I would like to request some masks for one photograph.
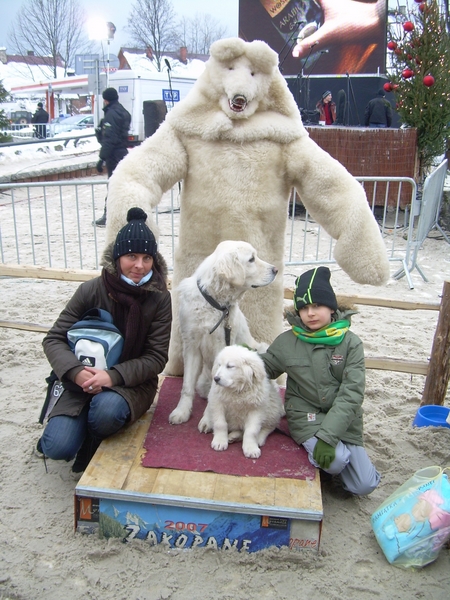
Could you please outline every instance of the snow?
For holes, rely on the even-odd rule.
[[[179,77],[196,78],[205,70],[205,64],[202,60],[196,59],[188,60],[186,64],[172,58],[164,56],[162,56],[161,62],[164,66],[166,60],[168,61],[171,67],[171,75]],[[143,76],[158,73],[157,69],[156,62],[149,59],[144,53],[140,54],[131,53],[125,51],[124,55],[132,71],[133,71],[139,76]],[[163,72],[167,71],[167,68],[163,68]]]
[[[7,180],[12,175],[16,175],[25,171],[31,175],[39,175],[44,168],[47,173],[53,169],[56,172],[66,165],[70,165],[76,162],[82,164],[96,162],[98,158],[98,153],[100,146],[93,134],[93,136],[77,140],[54,142],[50,141],[59,138],[50,138],[42,143],[20,144],[0,148],[0,183]],[[70,131],[70,137],[80,137],[88,134],[87,130]]]

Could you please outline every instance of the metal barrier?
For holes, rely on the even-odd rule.
[[[394,274],[394,278],[399,279],[405,275],[408,277],[411,272],[416,269],[422,277],[424,281],[428,281],[425,275],[417,262],[418,253],[426,238],[433,229],[438,229],[450,245],[450,240],[438,223],[443,195],[444,185],[447,171],[448,161],[446,158],[435,170],[426,177],[423,188],[422,195],[420,213],[415,233],[411,232],[403,268],[398,271]]]
[[[73,268],[75,263],[80,269],[97,269],[99,264],[99,247],[103,241],[98,234],[98,230],[92,223],[103,210],[107,181],[85,181],[0,184],[0,255],[3,263],[29,264],[53,267]]]
[[[29,265],[35,265],[61,268],[98,269],[105,239],[105,230],[94,225],[94,221],[102,215],[107,191],[107,179],[80,179],[68,181],[0,184],[0,259],[2,263]],[[177,217],[180,205],[175,206],[176,188],[175,186],[153,213],[160,233],[160,247],[171,269],[175,242],[178,229]]]
[[[10,136],[14,139],[21,139],[32,138],[34,135],[34,126],[30,123],[20,124],[9,124],[8,128],[4,128],[0,129],[0,133],[6,136]]]
[[[96,227],[93,223],[103,212],[107,180],[82,179],[78,181],[30,183],[0,184],[0,257],[2,263],[29,264],[52,267],[90,269],[98,269],[104,242],[104,230]],[[363,186],[371,186],[373,190],[368,199],[386,245],[389,261],[401,263],[395,277],[406,276],[410,288],[414,289],[410,274],[415,267],[424,276],[417,264],[417,253],[430,229],[437,226],[438,210],[436,198],[443,185],[441,178],[446,168],[446,162],[431,175],[435,177],[425,186],[421,209],[416,197],[416,185],[413,179],[406,177],[357,177]],[[294,190],[290,212],[290,226],[287,230],[286,243],[286,266],[335,263],[333,253],[335,241],[313,220],[298,201]],[[175,245],[178,236],[180,200],[180,185],[167,192],[154,212],[154,219],[158,227],[160,248],[172,270]],[[401,197],[405,205],[405,193],[407,198],[405,209],[401,209]],[[415,218],[420,214],[418,225],[415,233]],[[294,246],[294,240],[301,240],[301,247]]]
[[[410,253],[409,247],[413,238],[414,218],[418,212],[418,206],[416,198],[417,190],[415,181],[408,177],[355,177],[364,186],[371,183],[373,187],[372,193],[368,194],[369,205],[379,224],[382,237],[385,241],[389,262],[400,262],[407,278],[410,288],[414,287],[410,276],[406,258]],[[294,189],[290,213],[291,224],[288,230],[288,237],[290,241],[287,257],[286,265],[311,265],[336,263],[333,255],[334,247],[336,242],[317,224],[310,218],[308,212],[304,210],[299,222],[296,216],[297,210],[297,194]],[[294,238],[298,240],[299,234],[303,241],[301,252],[296,254],[293,248]],[[401,210],[401,200],[406,194],[409,199],[405,210]],[[379,185],[383,187],[381,202]]]
[[[78,141],[82,139],[95,137],[95,133],[91,132],[91,133],[76,135],[70,135],[70,132],[67,132],[66,136],[59,135],[56,137],[48,137],[44,139],[39,139],[34,137],[33,132],[29,135],[28,134],[21,136],[13,135],[13,141],[0,143],[0,152],[2,148],[22,146],[24,145],[58,143],[64,142],[65,147],[71,139],[74,141],[74,145],[77,146]],[[9,133],[6,131],[1,131],[0,133]]]

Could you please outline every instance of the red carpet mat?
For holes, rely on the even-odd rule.
[[[258,477],[276,477],[300,479],[314,479],[316,469],[309,463],[305,449],[297,445],[288,435],[286,419],[282,419],[279,429],[271,434],[262,448],[262,453],[259,459],[248,459],[243,455],[241,442],[232,443],[225,452],[217,452],[211,448],[212,434],[204,434],[199,432],[197,428],[207,402],[196,395],[192,416],[188,422],[180,425],[170,425],[167,418],[179,401],[183,378],[167,377],[163,381],[154,415],[147,434],[144,445],[146,452],[142,460],[143,467],[176,469],[191,471],[210,471],[221,474]]]

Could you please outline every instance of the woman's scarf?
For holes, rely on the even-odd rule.
[[[292,330],[295,336],[307,343],[330,345],[335,346],[341,343],[350,326],[350,322],[344,319],[333,322],[322,328],[316,331],[308,331],[298,326],[292,325]]]
[[[114,323],[124,336],[124,347],[120,358],[120,362],[136,358],[141,355],[145,339],[146,333],[143,323],[142,306],[148,292],[140,287],[132,286],[128,284],[117,276],[110,273],[104,268],[102,271],[102,278],[109,296],[113,299],[113,307],[112,314]]]

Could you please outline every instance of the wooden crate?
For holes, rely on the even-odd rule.
[[[102,443],[75,489],[75,527],[78,532],[95,533],[107,537],[119,537],[128,541],[134,538],[145,539],[151,545],[163,543],[171,547],[186,548],[198,546],[254,552],[270,546],[288,546],[293,549],[307,548],[318,550],[323,512],[319,473],[317,469],[313,480],[261,477],[242,477],[204,472],[146,468],[141,466],[141,457],[145,452],[143,445],[153,414],[150,410],[143,418]]]

